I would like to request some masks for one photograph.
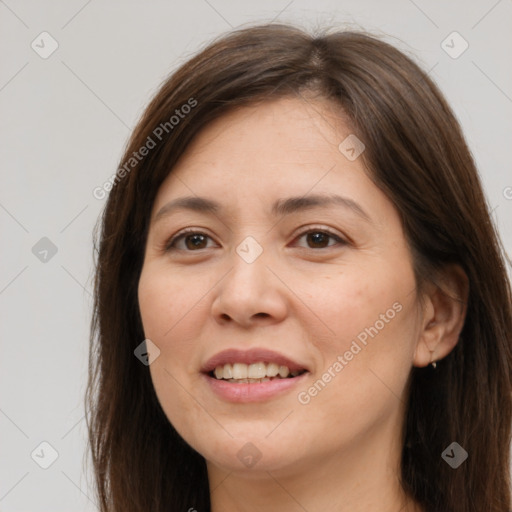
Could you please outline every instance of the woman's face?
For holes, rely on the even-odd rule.
[[[149,343],[151,377],[163,410],[180,435],[212,465],[229,471],[296,470],[336,457],[356,463],[362,457],[379,457],[383,450],[398,454],[406,385],[420,334],[420,320],[411,257],[394,204],[367,178],[354,136],[333,113],[336,109],[330,103],[287,98],[225,114],[200,133],[161,186],[154,203],[139,289],[139,302],[145,335],[158,349]]]

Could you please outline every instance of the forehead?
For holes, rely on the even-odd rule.
[[[350,182],[365,180],[370,185],[361,157],[351,161],[340,152],[339,145],[352,133],[330,101],[312,102],[297,98],[283,98],[253,106],[242,107],[225,114],[209,124],[198,133],[174,167],[160,188],[157,201],[161,200],[162,196],[192,195],[207,191],[219,195],[250,190],[255,195],[269,196],[269,189],[290,195],[306,194],[314,186],[315,192],[326,191],[341,185],[350,186]]]
[[[299,214],[303,219],[316,217],[333,222],[363,230],[363,223],[380,236],[403,238],[401,218],[395,206],[382,190],[375,185],[366,169],[362,157],[348,158],[340,146],[351,134],[350,129],[327,103],[309,103],[299,99],[287,98],[251,107],[245,107],[229,112],[203,128],[192,141],[160,187],[152,207],[150,225],[164,232],[167,226],[208,218],[237,229],[267,223],[272,224],[285,217],[293,221]]]
[[[301,98],[287,97],[254,105],[244,106],[227,112],[204,127],[195,137],[182,159],[192,160],[202,155],[222,157],[228,149],[230,155],[243,160],[245,155],[247,161],[257,155],[260,162],[278,157],[283,153],[291,151],[299,155],[301,160],[307,160],[307,155],[311,153],[311,159],[316,159],[316,153],[337,150],[339,143],[350,134],[350,129],[342,117],[340,109],[326,100],[312,102]],[[179,170],[181,161],[175,168]]]

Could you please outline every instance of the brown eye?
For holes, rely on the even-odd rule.
[[[299,235],[298,239],[304,238],[305,236],[308,244],[307,248],[318,249],[323,249],[337,244],[329,244],[329,239],[333,239],[336,242],[340,244],[345,245],[346,243],[343,239],[333,233],[329,231],[321,230],[316,229],[307,231]]]
[[[165,246],[165,251],[168,252],[175,250],[181,250],[190,252],[207,248],[207,240],[212,238],[204,233],[192,230],[188,230],[180,233],[173,237]],[[306,237],[307,243],[307,248],[314,249],[323,249],[337,245],[345,245],[348,243],[337,235],[327,230],[311,229],[298,236],[296,240]],[[184,246],[179,247],[178,244],[184,240]],[[335,243],[329,243],[329,240],[333,240]]]
[[[188,249],[195,249],[200,248],[198,249],[204,248],[204,244],[207,237],[201,234],[194,234],[192,235],[188,235],[183,239],[185,239],[185,243]],[[186,242],[191,242],[189,243]]]
[[[165,249],[166,251],[179,250],[193,251],[198,249],[202,249],[206,248],[206,240],[210,238],[209,236],[203,233],[189,230],[175,236],[167,243]],[[176,247],[177,243],[183,240],[185,241],[185,247]]]

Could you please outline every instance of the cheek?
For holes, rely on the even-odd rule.
[[[417,337],[414,296],[414,276],[412,271],[382,263],[374,272],[368,269],[364,271],[351,270],[339,275],[336,279],[326,279],[322,285],[322,293],[318,293],[318,283],[312,284],[306,295],[311,299],[311,309],[315,314],[315,318],[310,325],[316,327],[311,330],[310,337],[321,356],[321,365],[324,371],[331,367],[341,355],[345,361],[343,371],[357,381],[362,378],[375,380],[372,370],[376,372],[381,371],[393,381],[395,372],[400,382],[405,379],[410,370]],[[378,268],[386,268],[387,272],[379,272]]]
[[[179,384],[187,381],[196,370],[195,368],[200,325],[195,320],[201,308],[200,299],[202,295],[199,290],[181,285],[155,266],[153,269],[143,270],[139,283],[138,295],[139,299],[139,305],[145,337],[149,339],[157,346],[160,351],[159,355],[149,367],[157,394],[165,393],[165,401],[173,401],[176,396],[175,390],[179,388]]]
[[[333,333],[324,327],[321,331],[331,333],[322,337],[311,335],[321,362],[307,388],[301,389],[300,403],[306,414],[312,430],[320,429],[335,443],[338,438],[350,439],[372,429],[375,424],[386,418],[396,417],[411,368],[415,336],[415,311],[408,281],[392,281],[389,275],[378,280],[374,277],[352,274],[324,289],[325,293],[317,304],[320,308],[316,313]],[[333,427],[326,430],[326,424]]]
[[[191,293],[184,283],[181,284],[156,266],[143,269],[139,282],[138,293],[139,305],[145,336],[155,343],[160,350],[160,354],[149,366],[152,382],[159,401],[168,419],[179,432],[186,433],[187,441],[189,433],[197,431],[197,426],[205,423],[204,413],[197,402],[192,399],[187,391],[191,375],[196,370],[193,366],[197,348],[194,344],[199,336],[195,330],[199,328],[192,320],[200,307],[199,300],[203,294],[193,288]],[[206,430],[213,427],[209,424],[204,426]]]
[[[163,268],[155,265],[142,271],[139,282],[138,293],[139,306],[145,334],[149,338],[158,344],[158,341],[164,345],[158,348],[163,349],[165,345],[171,343],[176,332],[187,325],[187,316],[193,313],[194,308],[199,306],[199,302],[202,294],[200,290],[193,286],[193,281],[187,280],[182,282]]]

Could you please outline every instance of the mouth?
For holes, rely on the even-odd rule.
[[[268,400],[293,388],[311,372],[305,365],[276,352],[264,349],[253,349],[248,351],[232,350],[226,350],[212,357],[202,368],[202,372],[210,388],[218,397],[231,402],[251,402]]]
[[[305,369],[290,371],[289,367],[285,365],[281,365],[274,362],[269,362],[261,361],[256,363],[248,364],[237,362],[233,364],[228,363],[223,365],[218,365],[211,371],[207,374],[212,378],[225,381],[236,384],[250,384],[268,382],[275,380],[290,379],[301,375],[308,371]]]

